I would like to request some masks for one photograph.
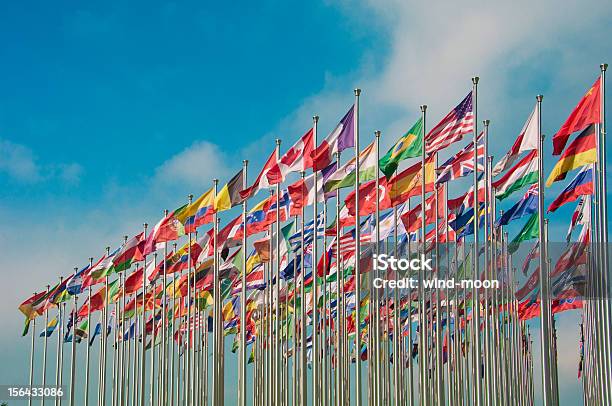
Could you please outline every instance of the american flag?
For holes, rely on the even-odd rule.
[[[334,244],[332,246],[332,256],[338,259],[337,250],[339,245],[340,255],[345,259],[355,254],[355,231],[354,229],[341,236],[339,240],[339,244]],[[360,235],[360,245],[362,246],[371,242],[371,233],[363,232],[363,229]]]
[[[474,152],[473,141],[471,143],[448,160],[437,169],[439,174],[436,183],[442,183],[462,177],[466,176],[474,172]],[[483,136],[482,132],[478,139],[478,146],[477,151],[478,155],[478,159],[477,163],[479,172],[484,172],[484,146],[480,142]]]
[[[442,119],[440,123],[435,126],[427,135],[425,141],[426,151],[429,155],[444,148],[462,139],[464,135],[471,133],[474,128],[474,120],[472,100],[472,92],[470,92],[459,105],[458,105]]]

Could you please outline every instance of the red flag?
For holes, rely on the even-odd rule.
[[[157,244],[175,240],[182,235],[184,235],[184,228],[182,224],[175,216],[177,214],[182,210],[188,206],[186,204],[180,208],[175,210],[159,221],[155,226],[145,241],[143,254],[147,255],[157,250]]]
[[[143,286],[144,274],[144,268],[141,267],[129,275],[125,280],[125,284],[124,286],[126,296],[135,292]]]
[[[422,225],[421,217],[423,214],[420,203],[408,212],[401,215],[401,219],[404,225],[405,230],[410,233],[414,232],[420,229]],[[432,224],[435,220],[436,214],[435,199],[436,201],[436,194],[433,194],[426,198],[425,203],[426,210],[425,211],[426,225]],[[445,190],[444,184],[443,186],[438,188],[438,218],[442,219],[445,214],[444,206]]]
[[[287,174],[298,171],[304,171],[307,169],[312,168],[313,162],[311,155],[314,149],[314,132],[312,128],[301,137],[292,148],[290,148],[272,168],[268,171],[267,175],[270,185],[274,185],[283,182]]]
[[[276,157],[277,153],[276,148],[275,149],[270,156],[266,162],[260,173],[253,184],[253,185],[239,192],[242,199],[247,199],[251,197],[255,194],[260,190],[269,187],[271,184],[269,179],[268,174],[273,167],[277,165],[278,162]]]
[[[570,135],[574,132],[579,131],[587,127],[588,125],[601,122],[601,81],[599,77],[583,97],[556,134],[553,137],[553,146],[554,148],[553,155],[560,155],[564,148]]]
[[[359,215],[364,216],[375,212],[376,208],[376,198],[377,194],[376,185],[376,180],[373,180],[360,185],[359,190]],[[388,191],[386,178],[382,176],[379,180],[379,209],[382,210],[387,209],[391,207],[391,200]],[[345,203],[350,215],[355,215],[355,192],[354,190],[345,198]]]

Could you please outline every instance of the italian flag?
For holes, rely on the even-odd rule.
[[[503,200],[515,191],[520,189],[524,186],[533,184],[538,181],[538,169],[539,163],[537,155],[537,150],[533,150],[498,180],[491,185],[496,189],[496,196],[499,200]]]

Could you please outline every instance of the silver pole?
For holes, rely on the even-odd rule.
[[[319,318],[317,302],[318,300],[318,284],[316,270],[316,266],[318,258],[317,251],[317,217],[318,213],[317,178],[317,170],[313,170],[315,197],[313,204],[313,228],[312,268],[312,276],[313,280],[312,293],[312,303],[313,307],[312,330],[312,388],[313,406],[319,406],[319,389],[318,385],[319,379],[319,363],[318,328]],[[318,125],[318,121],[319,117],[315,115],[313,121],[314,145],[317,145]],[[318,170],[323,168],[314,168]]]
[[[75,405],[74,401],[75,393],[75,380],[76,358],[76,335],[77,313],[77,304],[78,296],[75,294],[73,297],[72,331],[73,331],[72,337],[71,348],[71,364],[70,387],[70,405],[73,406]],[[78,270],[76,266],[74,270],[75,277]]]
[[[241,370],[240,381],[241,405],[246,406],[246,380],[247,376],[246,369],[247,364],[246,343],[246,298],[247,246],[247,229],[246,225],[247,207],[247,200],[245,199],[242,206],[243,237],[242,246],[242,254],[243,258],[242,265],[242,278],[241,295],[240,299],[241,303],[240,308],[241,308],[240,339],[240,350]],[[248,162],[247,160],[243,160],[243,184],[247,185],[247,176]]]
[[[427,378],[427,357],[425,354],[427,336],[426,317],[427,312],[424,288],[423,284],[424,276],[424,271],[421,266],[418,273],[419,277],[418,296],[419,328],[419,341],[418,345],[419,367],[419,397],[421,406],[427,403],[425,379]],[[426,200],[425,196],[426,190],[426,179],[425,162],[426,148],[425,143],[426,115],[427,105],[420,105],[422,117],[422,136],[421,171],[421,210],[424,211],[426,207]],[[421,252],[425,256],[426,224],[426,218],[423,214],[421,224]]]
[[[280,321],[280,260],[279,256],[280,248],[280,211],[279,207],[280,201],[280,184],[276,184],[276,237],[275,235],[276,255],[273,254],[275,261],[275,282],[274,295],[276,301],[274,311],[275,322],[274,347],[274,359],[275,361],[273,369],[275,373],[274,377],[275,389],[274,387],[275,402],[276,406],[280,404],[281,390],[282,369],[281,365],[282,361]],[[280,161],[280,139],[276,139],[276,158]],[[316,223],[315,225],[315,241],[316,239]],[[246,369],[246,361],[243,364]],[[243,262],[246,267],[246,260]],[[274,299],[272,302],[274,306]]]
[[[360,248],[360,225],[359,202],[359,188],[360,184],[357,177],[355,184],[355,265],[354,269],[355,275],[355,326],[356,334],[355,332],[356,376],[355,388],[356,394],[356,405],[361,406],[362,402],[362,397],[361,386],[362,382],[361,375],[362,374],[361,367],[360,351],[361,343],[361,330],[359,312],[361,293]],[[359,98],[362,90],[358,88],[354,90],[355,97],[354,112],[355,161],[356,172],[358,175],[360,169],[359,144]]]
[[[86,357],[85,374],[84,401],[84,405],[88,406],[89,402],[89,376],[90,354],[89,343],[87,343],[86,348]],[[87,340],[91,340],[91,286],[88,286],[88,311],[87,318],[88,322],[87,329]],[[90,257],[90,270],[93,264],[93,257]],[[108,292],[105,293],[108,294]]]
[[[31,346],[30,362],[29,381],[29,388],[30,394],[28,397],[28,406],[31,406],[32,402],[32,396],[31,396],[33,384],[34,363],[35,349],[36,323],[36,318],[32,319]],[[34,295],[38,294],[34,291]]]
[[[300,344],[301,349],[300,350],[301,361],[300,374],[301,381],[300,390],[301,406],[307,406],[308,389],[307,378],[307,344],[306,346],[307,337],[306,324],[307,314],[305,286],[305,249],[304,244],[305,222],[305,213],[304,206],[302,203],[301,212],[301,255],[302,255],[300,267],[301,267],[300,274],[300,295],[301,299],[300,324],[301,331]],[[302,182],[305,177],[305,172],[302,170],[301,175]],[[302,196],[302,201],[304,201],[304,196]]]
[[[45,324],[43,348],[43,354],[42,377],[42,387],[45,388],[46,384],[46,380],[47,350],[48,336],[47,332],[48,320],[48,306],[45,310]],[[44,406],[45,400],[45,396],[41,396],[41,406]],[[47,301],[48,299],[49,291],[50,287],[48,284],[46,289],[47,295]]]

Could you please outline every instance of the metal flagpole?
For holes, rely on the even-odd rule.
[[[491,328],[489,314],[489,308],[490,300],[488,292],[484,291],[484,307],[485,311],[484,322],[484,349],[485,353],[484,360],[484,389],[485,403],[490,406],[493,402],[493,395],[494,391],[491,389],[496,387],[496,383],[491,362],[494,362],[491,343]],[[491,280],[491,268],[489,250],[492,245],[494,250],[495,245],[490,243],[492,242],[489,226],[489,214],[490,210],[489,199],[489,185],[488,156],[488,133],[490,120],[483,120],[484,134],[484,157],[483,161],[484,165],[484,178],[485,182],[484,195],[484,222],[483,226],[484,230],[484,249],[485,279]],[[476,140],[474,142],[474,153],[476,158],[478,151],[478,146]],[[474,167],[475,173],[477,170],[477,161]],[[476,201],[475,203],[479,210],[480,204]],[[475,216],[479,216],[479,213],[475,214]],[[477,279],[481,278],[478,274]]]
[[[42,386],[44,390],[46,383],[47,347],[48,337],[47,331],[48,321],[48,306],[45,310],[45,324],[43,348],[42,376]],[[50,285],[47,285],[46,292],[46,300],[48,300]],[[45,397],[43,395],[41,398],[41,406],[44,406],[45,401]]]
[[[275,245],[276,253],[274,254],[272,249],[273,256],[276,262],[274,266],[275,272],[274,274],[275,284],[272,304],[275,304],[274,311],[275,324],[274,345],[274,359],[275,361],[273,369],[275,373],[274,378],[275,385],[274,389],[275,401],[275,406],[280,404],[282,372],[281,367],[282,357],[281,346],[280,315],[280,292],[279,288],[280,284],[280,261],[279,254],[280,246],[279,242],[280,226],[280,221],[279,217],[280,213],[279,207],[280,201],[280,185],[278,182],[275,187],[276,195],[276,228]],[[280,139],[276,139],[276,159],[280,161]],[[243,364],[246,369],[246,363],[243,363]],[[272,233],[271,238],[275,235]],[[270,264],[272,269],[272,262]],[[316,232],[315,234],[316,241]]]
[[[162,270],[163,274],[162,279],[163,279],[162,316],[162,340],[161,353],[162,351],[160,368],[161,374],[161,387],[159,403],[163,405],[168,405],[168,389],[167,385],[168,371],[168,362],[167,355],[168,357],[167,328],[167,313],[168,309],[167,287],[167,267],[168,243],[164,241],[163,261]],[[168,211],[167,208],[164,212],[164,217],[168,216]]]
[[[87,343],[86,348],[86,360],[85,371],[84,404],[86,406],[88,406],[89,402],[89,376],[90,354],[89,343]],[[90,328],[91,324],[91,285],[88,288],[88,305],[87,322],[88,320],[87,329],[87,339],[91,341],[91,332]],[[93,257],[90,257],[90,271],[93,264]]]
[[[373,376],[373,381],[374,387],[371,389],[374,395],[372,399],[377,405],[382,403],[381,394],[381,368],[385,365],[381,365],[380,322],[379,318],[380,314],[380,291],[377,289],[373,289],[372,277],[374,276],[374,271],[370,275],[371,295],[370,304],[374,303],[374,313],[370,319],[370,327],[368,331],[368,336],[373,338],[372,343],[374,348],[369,348],[368,358],[374,361],[375,365],[371,372]],[[376,190],[375,217],[376,228],[375,230],[376,256],[380,256],[380,235],[379,194],[380,190],[379,179],[379,163],[380,131],[375,131],[376,167],[376,176],[375,180]],[[356,183],[359,183],[359,170],[357,167],[356,172]],[[360,349],[358,346],[357,357],[360,357]],[[356,222],[356,228],[360,227],[360,223]],[[376,277],[379,277],[379,272],[376,271]],[[356,306],[359,311],[359,301]]]
[[[60,386],[60,374],[61,368],[60,364],[61,360],[61,345],[63,333],[63,326],[62,309],[61,304],[57,304],[58,312],[58,321],[59,325],[58,331],[58,335],[56,354],[56,367],[55,386],[58,387]],[[56,406],[60,403],[59,397],[56,397],[54,404]],[[61,285],[63,280],[63,276],[60,276],[59,281],[59,285]]]
[[[293,315],[292,313],[293,321],[293,344],[292,348],[293,352],[292,369],[292,406],[297,406],[297,355],[297,334],[298,330],[297,315],[297,255],[294,254],[293,283]],[[294,218],[294,224],[297,225],[298,219],[297,214]],[[252,386],[256,387],[256,381]]]
[[[150,406],[154,406],[154,393],[155,387],[154,383],[155,371],[155,347],[156,333],[155,324],[156,326],[155,317],[155,305],[153,305],[152,316],[152,337],[151,346],[149,349],[151,358],[150,363],[149,400]],[[155,292],[156,280],[153,280],[151,288],[153,293]],[[157,253],[154,253],[154,265],[152,266],[157,266]]]
[[[343,398],[342,394],[343,390],[342,383],[343,383],[342,366],[342,343],[344,339],[344,330],[342,326],[343,315],[342,310],[342,305],[344,298],[343,290],[344,280],[344,271],[340,259],[340,196],[338,192],[336,195],[336,220],[335,224],[336,252],[336,323],[335,328],[336,332],[335,345],[335,402],[337,406],[343,405]],[[336,169],[340,169],[340,152],[336,152]]]
[[[75,405],[74,401],[75,393],[75,381],[76,359],[76,335],[75,337],[76,329],[77,317],[76,317],[78,297],[76,293],[73,297],[72,325],[72,329],[71,354],[71,364],[70,387],[70,405],[73,406]],[[78,270],[77,266],[74,269],[75,278]]]
[[[176,289],[176,279],[173,275],[172,306],[172,314],[171,318],[172,328],[172,332],[170,340],[170,357],[171,355],[169,373],[170,381],[170,405],[174,406],[175,402],[178,404],[178,383],[181,382],[177,380],[177,385],[176,398],[175,395],[175,376],[176,374],[178,379],[178,370],[175,374],[175,344],[176,322],[177,317],[176,312],[176,298],[177,294]],[[173,243],[173,252],[176,252],[177,243]],[[178,315],[180,325],[180,309]],[[179,298],[179,306],[180,308],[181,298]],[[177,367],[180,368],[180,363]]]
[[[31,348],[30,360],[29,383],[29,390],[30,394],[28,396],[28,406],[31,406],[32,402],[32,396],[31,396],[33,384],[34,363],[35,349],[36,323],[36,318],[32,319]],[[34,292],[34,296],[38,293]]]
[[[102,405],[106,405],[106,389],[107,357],[107,347],[108,311],[108,275],[105,275],[105,291],[103,311],[103,322],[101,339],[103,342],[103,349],[104,347],[102,362],[102,374],[103,374],[101,399]],[[106,256],[108,257],[110,254],[110,248],[108,245],[106,248]]]
[[[475,248],[473,278],[479,278],[479,243],[478,238],[480,209],[478,195],[478,152],[477,148],[478,128],[477,105],[477,89],[479,78],[476,76],[472,78],[473,88],[472,93],[474,124],[473,136],[474,150],[474,238]],[[480,366],[482,361],[480,327],[480,290],[474,287],[472,291],[473,296],[472,301],[472,312],[475,342],[474,347],[475,363],[474,367],[475,373],[475,384],[474,386],[476,394],[475,405],[478,406],[482,405],[483,399],[483,393],[482,382],[480,374]]]
[[[424,276],[424,271],[421,266],[418,273],[419,283],[418,289],[419,335],[418,351],[419,359],[419,397],[421,405],[425,405],[427,401],[425,380],[427,376],[425,349],[426,337],[426,302],[423,284]],[[425,196],[426,188],[425,153],[426,155],[425,141],[426,115],[427,105],[421,105],[422,125],[421,178],[421,211],[423,212],[421,228],[421,249],[423,256],[425,252],[426,226],[426,216],[424,215],[426,206]]]
[[[146,356],[145,352],[146,346],[146,303],[145,299],[146,295],[146,273],[145,273],[147,266],[147,256],[145,253],[144,258],[144,264],[142,270],[143,274],[142,291],[142,309],[141,324],[142,332],[140,364],[140,386],[139,390],[140,400],[140,406],[144,406],[145,402],[145,392]],[[144,222],[144,233],[146,237],[148,224]]]
[[[362,402],[361,381],[361,364],[360,353],[361,343],[360,308],[361,289],[360,258],[360,225],[359,202],[359,189],[360,183],[357,176],[355,183],[355,265],[354,269],[355,275],[355,348],[356,377],[355,386],[356,395],[355,400],[357,406],[361,406]],[[362,90],[358,88],[354,90],[355,97],[354,112],[355,161],[355,169],[358,175],[360,167],[359,146],[359,98]]]
[[[223,344],[222,327],[222,323],[220,319],[221,311],[221,302],[219,274],[219,267],[217,251],[217,231],[218,215],[216,211],[213,214],[213,324],[212,345],[213,349],[212,354],[212,394],[213,404],[222,404],[222,393],[220,393],[222,376],[220,376],[221,354],[220,348]],[[214,178],[213,183],[215,199],[217,195],[218,180]]]
[[[536,98],[537,102],[538,136],[539,136],[538,151],[538,191],[539,241],[540,307],[540,325],[541,355],[543,405],[546,406],[553,404],[551,383],[552,384],[549,355],[550,353],[550,334],[549,329],[550,325],[548,317],[549,298],[548,287],[548,271],[546,268],[546,243],[544,240],[544,199],[543,176],[543,138],[541,130],[541,108],[543,96],[539,94]]]
[[[307,347],[306,343],[307,339],[306,322],[307,314],[305,286],[305,252],[304,241],[305,225],[304,196],[302,187],[301,227],[301,255],[302,255],[300,267],[301,267],[300,278],[300,299],[301,297],[300,326],[301,333],[300,342],[300,354],[301,358],[300,375],[301,382],[300,389],[300,395],[301,405],[304,406],[308,405],[307,400],[308,389],[307,382]],[[305,176],[305,172],[301,170],[301,180],[304,181]]]
[[[318,357],[319,353],[318,338],[318,326],[319,318],[317,302],[318,302],[318,284],[316,270],[316,263],[318,258],[317,251],[317,225],[318,216],[317,176],[317,170],[323,168],[316,168],[313,171],[315,195],[313,206],[313,232],[312,255],[312,274],[313,284],[311,293],[313,310],[312,325],[312,388],[313,405],[318,406],[319,402],[319,389],[318,385],[319,379],[319,362]],[[314,145],[317,146],[318,124],[319,117],[315,115],[313,118],[313,123]]]
[[[60,334],[58,338],[59,356],[59,382],[57,386],[63,386],[64,358],[63,344],[62,339],[63,341],[64,330],[63,326],[60,326]],[[66,304],[64,301],[61,305],[62,309],[61,310],[60,315],[66,315]],[[58,405],[61,406],[62,402],[62,397],[58,397]]]
[[[243,228],[242,251],[242,272],[240,304],[241,313],[240,316],[240,350],[241,370],[240,381],[241,405],[246,406],[246,368],[247,364],[246,343],[246,288],[247,256],[247,231],[246,227],[247,205],[247,199],[244,199],[242,206],[242,218]],[[243,184],[247,185],[247,176],[248,162],[247,160],[243,160]]]

